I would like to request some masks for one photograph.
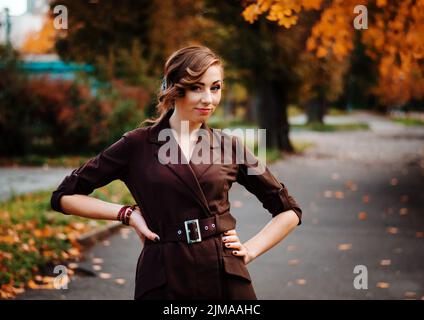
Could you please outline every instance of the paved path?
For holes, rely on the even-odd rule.
[[[424,297],[424,198],[424,128],[407,128],[368,113],[357,113],[349,118],[368,122],[373,130],[367,131],[336,133],[294,132],[291,138],[312,141],[317,145],[300,156],[291,156],[270,166],[272,172],[288,186],[290,192],[302,206],[304,213],[303,224],[278,245],[248,265],[258,297],[262,299],[399,299]],[[95,277],[81,276],[74,277],[67,290],[32,290],[20,295],[18,299],[132,299],[136,262],[141,247],[133,230],[125,229],[87,251],[87,259],[80,267],[93,270]],[[236,184],[231,191],[232,211],[238,222],[237,228],[243,242],[254,235],[271,218],[256,198]],[[368,273],[368,290],[358,290],[353,287],[354,269],[358,265],[366,266]],[[92,258],[103,258],[102,270],[94,271]],[[111,274],[109,279],[103,279],[101,273]],[[116,283],[117,278],[126,279],[124,284]]]
[[[67,175],[72,171],[68,168],[31,167],[18,167],[14,168],[4,167],[0,167],[0,201],[4,201],[14,194],[20,194],[42,190],[56,187],[63,179]]]

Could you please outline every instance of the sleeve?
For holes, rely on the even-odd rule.
[[[52,194],[50,202],[53,210],[66,214],[60,206],[60,200],[63,195],[68,195],[79,194],[88,195],[96,189],[101,187],[117,179],[125,180],[128,170],[128,154],[129,148],[128,133],[125,133],[120,139],[105,149],[96,156],[85,163],[80,167],[72,171],[70,175],[65,177],[59,186]]]
[[[249,192],[255,195],[262,204],[264,208],[268,210],[272,215],[274,217],[283,212],[289,210],[293,210],[299,218],[299,226],[301,223],[302,211],[299,205],[289,193],[285,185],[277,180],[267,167],[260,163],[260,161],[251,153],[249,149],[245,147],[236,138],[237,149],[244,154],[243,161],[239,161],[239,166],[237,176],[237,182],[244,186]]]

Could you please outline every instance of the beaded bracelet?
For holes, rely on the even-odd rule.
[[[121,208],[118,213],[117,220],[122,222],[125,225],[129,226],[130,217],[133,211],[137,208],[140,208],[136,205],[126,205],[122,207]]]

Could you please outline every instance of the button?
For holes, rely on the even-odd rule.
[[[213,228],[215,228],[215,224],[213,222],[212,227]]]
[[[208,226],[205,226],[205,230],[208,230]]]
[[[176,232],[180,235],[182,232],[183,231],[179,230]]]

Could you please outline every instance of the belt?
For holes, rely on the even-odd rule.
[[[211,217],[200,219],[191,219],[175,224],[169,225],[165,225],[160,235],[161,239],[158,243],[169,242],[182,241],[190,244],[200,242],[204,239],[224,232],[231,229],[234,229],[236,225],[236,220],[228,211],[223,214],[215,215]],[[154,244],[156,243],[146,238],[145,244]]]

